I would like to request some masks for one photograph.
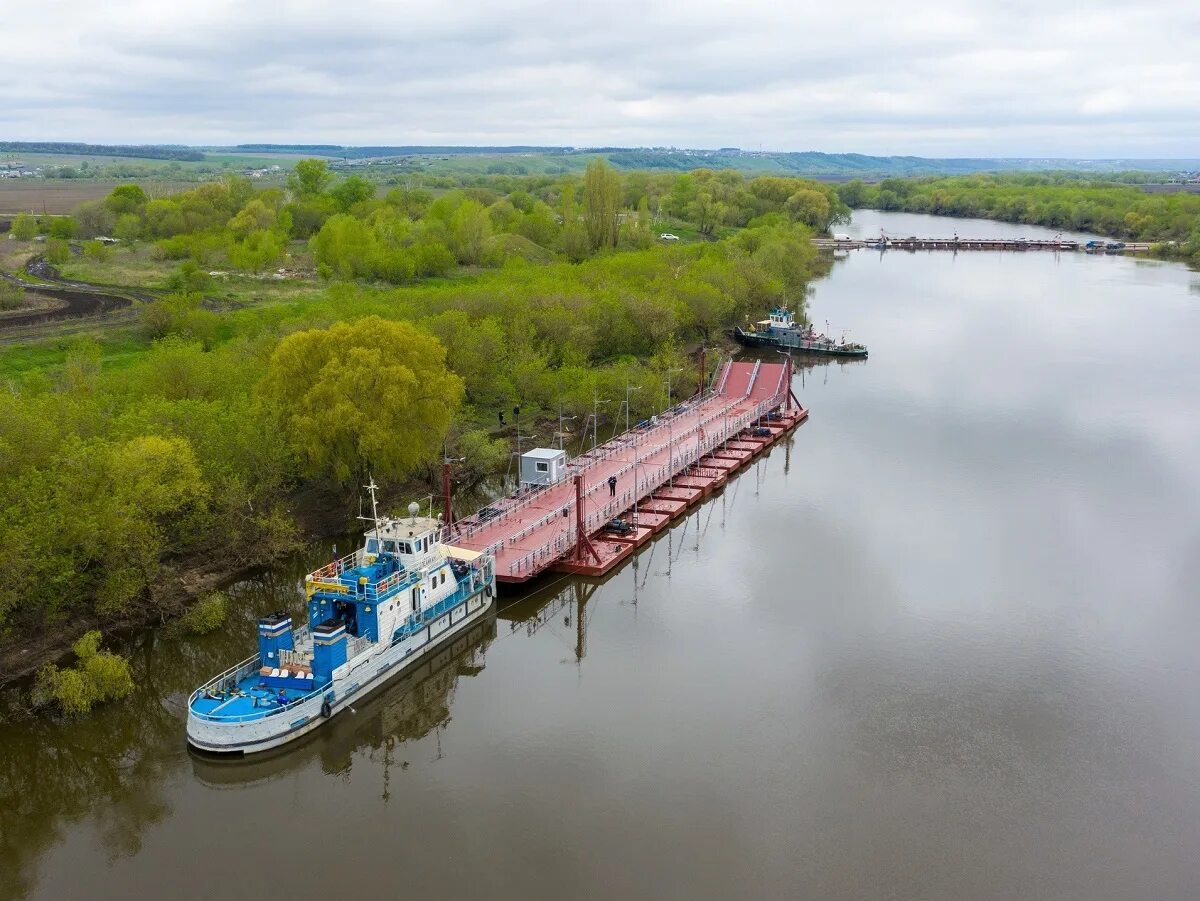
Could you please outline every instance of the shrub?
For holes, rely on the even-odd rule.
[[[78,715],[86,713],[97,703],[123,698],[133,691],[134,685],[129,662],[119,655],[100,649],[101,635],[99,631],[90,631],[80,638],[72,648],[79,659],[75,667],[63,670],[50,663],[39,671],[35,687],[35,695],[40,701],[56,703],[67,715]]]
[[[45,255],[47,260],[52,264],[59,265],[67,262],[70,257],[70,251],[69,246],[66,240],[59,238],[50,238],[46,243],[46,250]]]
[[[0,280],[0,310],[13,310],[21,307],[24,301],[25,289]]]
[[[54,218],[49,225],[48,234],[53,238],[68,239],[75,236],[76,224],[73,218],[65,216]]]
[[[112,248],[99,241],[94,240],[86,242],[83,246],[83,253],[86,259],[97,262],[102,262],[108,260],[112,255]]]

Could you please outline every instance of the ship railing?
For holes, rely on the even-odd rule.
[[[200,694],[218,684],[224,685],[231,677],[235,683],[261,668],[260,655],[256,653],[209,680],[192,693],[191,700],[195,699]]]
[[[428,621],[435,619],[463,603],[473,594],[479,590],[480,586],[474,579],[460,585],[452,594],[428,607],[409,615],[397,629],[391,640],[391,644],[395,644],[414,634],[424,627]]]
[[[283,714],[323,693],[331,687],[333,683],[332,679],[322,685],[293,700],[289,700],[285,705],[277,706],[273,709],[258,708],[255,712],[235,715],[205,714],[191,709],[189,714],[200,720],[211,722],[228,723],[259,721]],[[203,688],[192,694],[189,704],[189,710],[190,705],[203,690]],[[263,709],[262,713],[257,712]]]
[[[416,583],[417,577],[407,570],[402,570],[390,575],[380,582],[367,585],[364,594],[365,598],[374,603],[382,602],[395,595],[409,585]]]
[[[358,552],[355,551],[308,574],[307,581],[314,580],[336,582],[344,584],[339,578],[345,571],[355,568],[358,564]]]
[[[779,405],[779,393],[736,415],[727,415],[726,410],[702,420],[702,426],[724,418],[723,428],[710,433],[704,432],[690,448],[672,452],[668,461],[648,465],[641,461],[636,461],[621,472],[634,468],[643,469],[643,476],[635,479],[634,488],[626,491],[584,518],[584,530],[590,534],[634,503],[652,493],[688,467],[697,464],[701,458],[762,418],[765,414]],[[531,571],[547,560],[559,559],[575,547],[576,540],[574,519],[569,516],[564,518],[566,526],[563,532],[509,564],[508,575],[516,575]],[[565,506],[572,509],[576,504],[572,498]],[[555,514],[561,517],[561,510]]]

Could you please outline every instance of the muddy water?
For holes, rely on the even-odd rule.
[[[240,612],[224,633],[189,642],[147,634],[130,650],[144,687],[134,699],[79,724],[0,727],[0,893],[44,898],[433,896],[459,897],[1184,898],[1200,896],[1200,605],[1200,365],[1200,276],[1174,265],[1086,255],[855,252],[815,289],[811,318],[871,345],[869,362],[801,368],[795,386],[813,416],[793,437],[603,584],[551,578],[527,597],[503,597],[499,617],[290,754],[233,767],[196,761],[184,750],[182,701],[189,686],[247,652],[257,613],[297,603],[296,578],[328,548],[239,586]],[[852,227],[862,234],[1014,234],[1011,226],[863,212]]]

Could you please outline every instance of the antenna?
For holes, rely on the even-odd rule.
[[[379,522],[377,508],[376,492],[378,487],[374,481],[373,475],[369,477],[369,484],[365,487],[369,491],[371,499],[372,515],[372,520],[375,525],[376,536],[379,537]]]

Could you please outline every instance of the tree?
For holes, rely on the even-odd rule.
[[[114,228],[114,236],[126,244],[132,244],[140,237],[142,225],[138,216],[133,214],[123,214],[118,216]]]
[[[583,189],[584,220],[589,246],[593,251],[613,247],[617,244],[619,222],[618,218],[622,194],[621,177],[602,159],[596,158],[586,168]]]
[[[848,207],[856,209],[864,207],[867,202],[868,191],[864,182],[860,179],[854,179],[837,187],[837,191],[842,200]]]
[[[579,262],[587,258],[588,250],[588,236],[585,226],[580,222],[576,213],[575,200],[575,189],[573,185],[568,184],[563,186],[561,194],[561,205],[562,229],[560,235],[561,248],[568,258],[575,262]]]
[[[55,238],[69,239],[75,236],[76,228],[76,224],[73,218],[66,216],[60,216],[52,219],[49,228],[48,233],[50,237]]]
[[[228,222],[227,227],[237,239],[244,239],[252,232],[258,230],[267,230],[273,228],[276,222],[276,212],[260,199],[255,198],[250,201]]]
[[[401,478],[438,451],[464,393],[463,380],[446,369],[446,350],[436,338],[406,323],[389,322],[374,316],[354,322],[294,333],[281,341],[272,356],[260,390],[281,413],[293,451],[309,475],[326,476],[343,485],[368,473],[387,478]]]
[[[55,265],[60,265],[68,262],[70,255],[70,251],[69,246],[66,240],[59,238],[49,238],[46,243],[46,250],[45,254],[47,261]]]
[[[717,226],[722,220],[725,214],[725,206],[714,199],[711,193],[705,191],[701,191],[696,194],[696,199],[687,205],[685,215],[696,224],[701,234],[707,236],[711,236]]]
[[[829,201],[825,194],[816,190],[799,190],[790,196],[785,205],[790,217],[795,221],[802,222],[819,232],[823,232],[829,227],[831,216],[831,209]]]
[[[108,196],[104,202],[114,215],[119,215],[138,212],[147,203],[148,198],[144,190],[136,184],[127,184],[116,187]]]
[[[298,162],[288,180],[289,187],[298,198],[309,199],[325,193],[333,179],[333,174],[329,171],[327,162],[319,159],[306,159]]]
[[[16,240],[29,241],[33,239],[37,234],[37,223],[35,217],[28,213],[21,213],[14,217],[11,228],[12,237]]]
[[[450,218],[450,240],[451,248],[459,262],[465,265],[477,265],[482,259],[486,242],[492,231],[490,218],[486,209],[478,201],[466,199],[455,209]]]
[[[336,202],[341,212],[349,212],[358,203],[373,199],[376,194],[376,188],[374,184],[361,176],[354,175],[347,178],[335,186],[329,193]]]
[[[103,201],[92,201],[81,204],[75,208],[72,215],[76,222],[77,228],[77,233],[83,237],[107,236],[111,234],[116,217]]]

